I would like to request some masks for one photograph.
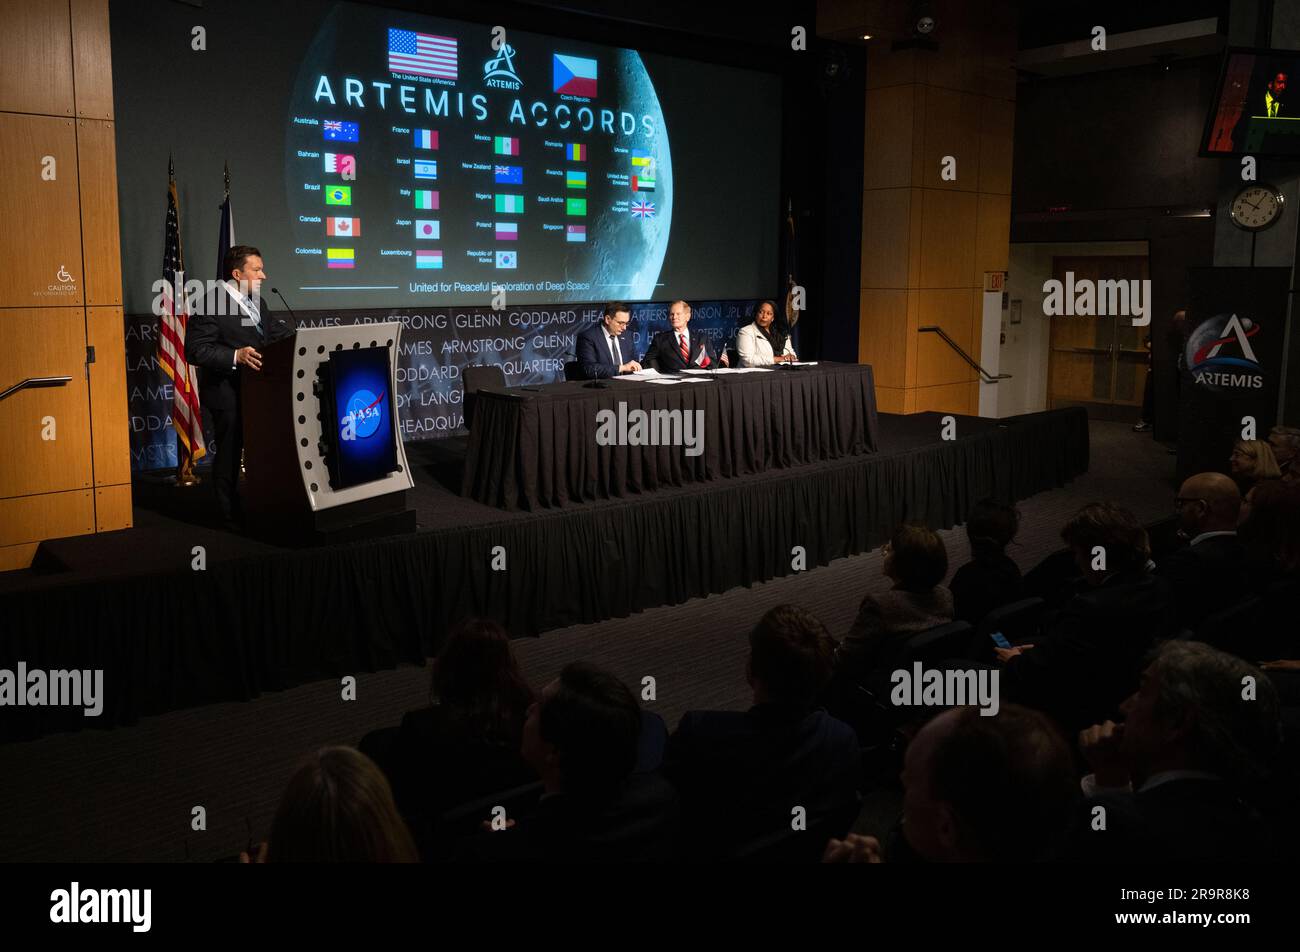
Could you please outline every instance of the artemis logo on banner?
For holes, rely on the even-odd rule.
[[[1261,326],[1250,318],[1233,313],[1216,315],[1202,322],[1189,336],[1186,349],[1186,358],[1189,371],[1197,385],[1216,392],[1235,389],[1258,390],[1264,387],[1263,371],[1251,342],[1261,331]]]
[[[1074,272],[1067,270],[1064,282],[1053,278],[1043,283],[1042,290],[1046,296],[1043,303],[1043,311],[1046,316],[1109,316],[1130,317],[1133,326],[1146,326],[1150,324],[1151,280],[1107,280],[1075,279]]]

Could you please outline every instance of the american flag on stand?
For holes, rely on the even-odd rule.
[[[188,312],[184,290],[184,275],[183,252],[179,230],[179,213],[173,163],[169,157],[168,207],[166,219],[163,276],[166,286],[162,292],[157,358],[160,366],[171,379],[173,392],[172,420],[177,437],[177,481],[192,482],[194,464],[206,454],[199,401],[196,369],[186,362],[185,343]]]

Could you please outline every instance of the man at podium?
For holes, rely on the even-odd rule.
[[[238,493],[243,440],[240,373],[261,371],[261,347],[295,333],[292,323],[272,314],[259,293],[266,276],[260,250],[249,245],[236,245],[226,253],[222,267],[223,280],[214,286],[196,309],[187,326],[186,357],[198,369],[200,402],[212,415],[216,448],[212,468],[212,477],[222,518],[228,528],[237,528],[242,518]]]

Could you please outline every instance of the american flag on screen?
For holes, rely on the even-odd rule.
[[[186,361],[185,342],[188,316],[184,288],[184,263],[179,228],[179,206],[172,163],[169,158],[168,206],[166,215],[163,272],[165,284],[162,295],[157,355],[158,363],[171,379],[173,394],[172,419],[177,438],[178,478],[192,477],[194,463],[206,455],[198,390],[196,369]]]
[[[388,33],[388,63],[391,72],[430,76],[454,80],[458,79],[457,38],[447,37],[389,28]]]

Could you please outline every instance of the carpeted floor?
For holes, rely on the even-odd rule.
[[[367,730],[396,723],[403,712],[426,702],[428,668],[407,668],[357,676],[357,700],[344,702],[337,682],[318,682],[246,703],[220,704],[146,719],[134,727],[84,731],[0,746],[0,861],[205,861],[224,856],[265,835],[281,790],[299,757],[319,746],[355,743]],[[586,659],[605,666],[636,687],[646,675],[656,678],[657,699],[646,704],[673,724],[691,708],[743,709],[750,703],[743,675],[747,631],[757,617],[776,604],[793,601],[815,612],[837,637],[846,631],[864,594],[888,587],[879,574],[880,554],[875,551],[794,576],[612,621],[557,630],[514,644],[523,667],[535,686],[545,685],[570,660]],[[1085,502],[1108,498],[1130,508],[1144,523],[1168,516],[1172,504],[1174,460],[1161,445],[1117,422],[1092,424],[1092,470],[1069,486],[1021,502],[1022,530],[1011,554],[1025,569],[1059,546],[1059,526]],[[857,828],[872,833],[888,826],[897,810],[897,793],[885,789],[870,797]],[[953,571],[970,557],[963,530],[943,532]],[[192,829],[195,806],[206,813],[206,831]]]

